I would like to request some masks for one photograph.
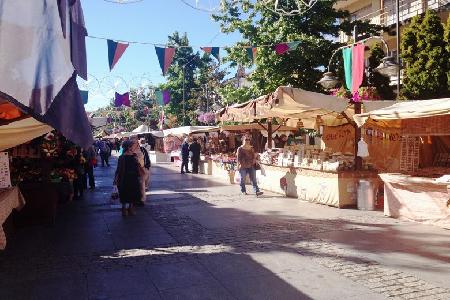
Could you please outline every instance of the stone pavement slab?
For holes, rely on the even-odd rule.
[[[450,233],[439,228],[386,218],[379,212],[338,209],[287,198],[267,192],[263,197],[241,196],[237,185],[230,185],[206,175],[182,175],[170,164],[155,165],[152,169],[152,186],[147,195],[147,206],[137,209],[137,216],[122,218],[119,205],[109,202],[116,160],[112,159],[112,167],[96,168],[97,189],[86,192],[84,199],[61,205],[55,227],[38,226],[20,229],[9,241],[6,251],[0,253],[0,299],[356,299],[450,299]]]

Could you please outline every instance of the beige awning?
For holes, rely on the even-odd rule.
[[[354,119],[358,126],[363,126],[369,119],[379,121],[383,121],[388,122],[398,120],[423,118],[446,115],[450,115],[450,98],[444,98],[442,99],[407,101],[402,101],[388,107],[353,116]]]
[[[21,144],[25,143],[45,134],[53,130],[53,128],[43,123],[42,123],[31,117],[12,122],[6,125],[0,126],[0,151],[14,147]]]
[[[245,122],[259,119],[270,118],[290,119],[296,121],[301,120],[305,128],[315,128],[317,116],[320,116],[323,121],[323,125],[332,126],[338,126],[348,123],[347,119],[342,115],[343,111],[350,118],[353,114],[353,109],[350,108],[349,100],[337,97],[314,92],[306,91],[298,88],[284,87],[279,87],[274,93],[261,97],[243,104],[236,105],[228,107],[219,112],[217,116],[220,121],[230,121]]]

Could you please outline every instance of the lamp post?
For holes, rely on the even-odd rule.
[[[380,39],[383,43],[386,48],[387,56],[383,59],[381,63],[375,70],[380,73],[384,75],[389,75],[397,73],[400,69],[399,64],[394,62],[392,57],[389,56],[389,48],[385,40],[381,37],[376,36],[363,39],[359,41],[356,40],[356,28],[355,30],[355,43],[358,42],[358,43],[363,42],[370,39]],[[354,44],[345,46],[339,48],[334,51],[330,59],[327,70],[322,77],[318,82],[320,84],[326,89],[330,89],[334,87],[338,84],[339,80],[330,70],[332,61],[337,52],[345,48],[353,46]],[[358,150],[357,146],[358,142],[361,138],[361,129],[355,124],[353,124],[355,131],[355,145],[354,149],[355,153],[355,170],[359,170],[362,169],[362,158],[357,156],[357,152]],[[361,114],[361,102],[353,102],[354,106],[354,114]],[[398,62],[398,56],[397,59]]]
[[[183,64],[183,127],[185,124],[186,111],[185,102],[185,68],[187,64],[187,62],[184,66]]]
[[[396,45],[397,49],[396,54],[396,62],[399,67],[400,65],[400,20],[399,15],[400,11],[399,10],[400,4],[400,0],[396,0]],[[397,70],[397,97],[401,96],[400,95],[400,66]]]

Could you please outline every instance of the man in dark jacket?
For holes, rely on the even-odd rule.
[[[188,171],[189,155],[189,147],[188,138],[185,138],[185,139],[181,147],[181,156],[182,160],[181,169],[181,174],[188,173],[192,173]],[[185,172],[184,170],[185,168]]]
[[[192,152],[192,173],[197,174],[198,174],[199,164],[200,159],[201,147],[196,138],[194,138],[193,142],[190,146],[188,151]]]

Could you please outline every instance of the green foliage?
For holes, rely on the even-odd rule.
[[[382,59],[385,55],[383,48],[381,44],[375,44],[371,50],[371,54],[369,58],[369,65],[368,67],[369,71],[369,75],[367,79],[369,86],[375,87],[381,99],[386,100],[393,100],[395,97],[392,87],[390,85],[390,81],[389,77],[383,75],[373,70],[381,63]]]
[[[410,26],[406,28],[403,34],[401,46],[404,71],[403,87],[402,92],[405,97],[409,99],[428,99],[437,98],[445,96],[449,94],[447,78],[449,55],[445,47],[444,36],[444,30],[440,19],[434,11],[429,10],[422,16],[417,16],[413,18]]]
[[[197,115],[196,110],[207,110],[207,103],[212,104],[212,93],[208,92],[209,100],[207,101],[206,96],[207,91],[216,90],[225,75],[224,71],[219,70],[218,66],[208,54],[201,56],[199,52],[194,52],[191,46],[189,48],[189,41],[185,33],[182,37],[177,31],[168,37],[168,45],[182,47],[177,49],[174,59],[167,76],[167,82],[159,86],[160,89],[168,89],[171,93],[171,102],[163,108],[168,116],[176,116],[176,125],[180,126],[187,125],[198,125]]]
[[[234,47],[227,49],[228,55],[227,60],[234,66],[238,65],[251,66],[252,63],[247,56],[244,46],[272,45],[278,43],[294,41],[301,41],[299,47],[295,50],[283,55],[277,55],[271,47],[257,47],[256,66],[249,79],[254,83],[253,94],[262,95],[274,91],[279,85],[290,85],[310,90],[322,90],[321,86],[316,83],[322,76],[323,69],[329,61],[333,50],[340,46],[330,38],[338,36],[340,29],[349,34],[353,27],[353,23],[346,21],[340,24],[336,23],[336,19],[345,19],[350,15],[346,12],[336,11],[333,7],[335,0],[323,1],[318,1],[307,14],[294,16],[281,16],[271,10],[261,1],[256,2],[245,0],[224,0],[223,10],[218,14],[213,16],[214,20],[220,23],[222,31],[226,33],[239,32],[242,36],[243,40]],[[367,33],[380,28],[368,24],[359,22]],[[288,5],[287,1],[280,5]],[[229,95],[229,99],[233,99],[233,95]],[[247,91],[240,91],[245,95]]]
[[[255,94],[254,89],[250,87],[235,87],[235,83],[228,83],[219,89],[219,93],[222,99],[222,103],[226,105],[231,105],[237,103],[243,103],[257,97],[257,94]]]
[[[447,62],[447,79],[449,92],[450,94],[450,14],[445,25],[444,36],[444,40],[446,44],[446,49],[449,60],[448,58]]]

